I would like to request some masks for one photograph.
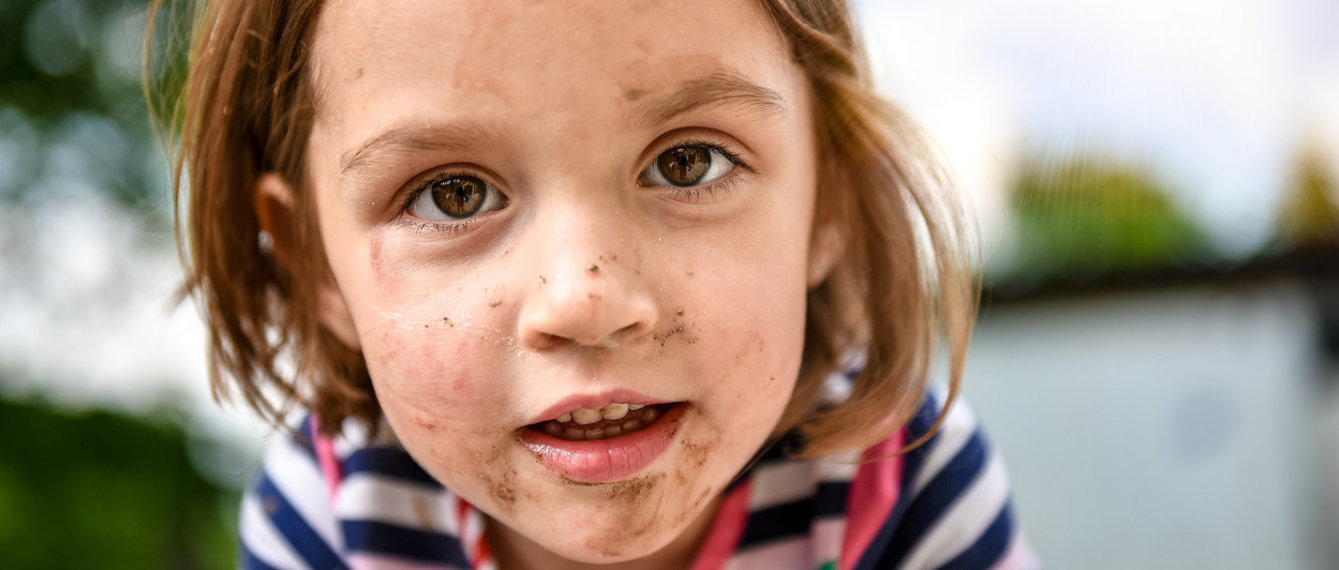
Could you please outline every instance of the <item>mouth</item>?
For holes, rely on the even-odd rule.
[[[608,439],[637,432],[653,424],[664,415],[666,410],[678,404],[669,404],[647,405],[632,403],[612,403],[598,409],[582,408],[563,414],[555,419],[528,426],[532,429],[540,430],[549,435],[567,441],[588,441]]]
[[[656,404],[614,403],[595,408],[578,408],[550,419],[530,424],[520,430],[518,439],[541,463],[568,481],[579,483],[605,483],[629,478],[641,472],[667,450],[679,431],[689,407],[686,402]]]

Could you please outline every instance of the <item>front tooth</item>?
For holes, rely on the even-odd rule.
[[[592,424],[601,420],[602,416],[601,412],[597,410],[582,408],[572,413],[572,418],[577,424],[584,425]]]
[[[627,409],[634,411],[642,409],[645,406],[641,404],[629,404]]]
[[[564,423],[571,422],[573,417],[571,413],[566,413],[557,418],[557,422]]]
[[[613,404],[610,404],[601,409],[601,416],[606,420],[618,420],[623,418],[627,415],[630,408],[628,404],[617,403]]]

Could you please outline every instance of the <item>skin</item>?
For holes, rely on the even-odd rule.
[[[314,76],[320,97],[306,162],[332,276],[322,320],[365,356],[384,415],[402,444],[428,472],[488,515],[487,535],[500,562],[507,568],[685,567],[708,530],[723,489],[769,437],[795,385],[803,343],[805,294],[827,271],[837,248],[812,245],[817,164],[807,79],[769,16],[753,1],[626,2],[613,9],[605,2],[332,0],[325,8],[313,41]],[[634,477],[606,484],[575,484],[539,462],[516,438],[522,429],[564,398],[627,388],[661,401],[686,402],[686,412],[667,451]],[[709,189],[691,193],[647,182],[645,172],[667,148],[702,141],[726,147],[750,167],[735,166]],[[430,202],[403,208],[424,181],[443,171],[476,175],[506,196],[499,207],[461,222],[433,222]],[[685,85],[703,85],[726,75],[774,92],[773,106],[739,97],[703,97],[703,103],[672,117],[663,117]],[[262,218],[272,229],[294,214],[292,189],[272,174],[257,187]],[[408,144],[387,144],[386,133],[404,127],[428,129]]]

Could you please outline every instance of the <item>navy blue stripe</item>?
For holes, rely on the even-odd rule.
[[[256,494],[261,506],[280,534],[285,538],[309,568],[345,568],[343,562],[331,548],[308,524],[277,488],[265,473],[262,473],[256,488]]]
[[[442,486],[418,465],[407,452],[399,448],[383,447],[368,447],[355,451],[342,463],[345,478],[357,473],[381,475],[436,488]]]
[[[890,567],[885,565],[882,560],[892,539],[913,501],[913,486],[929,454],[940,443],[937,433],[920,446],[904,454],[899,496],[893,510],[857,564],[857,570],[871,570]],[[907,442],[913,441],[929,431],[938,417],[940,412],[937,401],[928,394],[921,407],[907,425]]]
[[[1010,503],[1006,502],[992,523],[973,544],[947,563],[940,567],[941,570],[972,570],[991,567],[1001,559],[1008,547],[1013,531],[1013,523]]]
[[[314,426],[313,416],[307,415],[300,424],[291,434],[289,441],[315,462],[318,460],[313,442]]]
[[[245,570],[278,570],[254,555],[244,544],[239,544],[239,567]]]
[[[820,518],[834,516],[845,516],[848,511],[848,501],[851,485],[847,482],[825,482],[819,482],[813,501],[815,517]]]
[[[984,467],[988,453],[982,435],[978,429],[948,464],[934,476],[922,491],[911,502],[887,548],[884,561],[899,566],[904,558],[921,540],[943,514],[948,511],[966,489],[978,478]]]
[[[453,565],[457,567],[468,568],[469,563],[458,539],[449,535],[418,530],[381,522],[361,520],[344,520],[341,525],[349,550],[367,552],[405,558],[418,562]]]
[[[739,544],[739,551],[763,543],[808,534],[813,516],[813,507],[811,499],[805,498],[800,500],[773,506],[750,513]]]

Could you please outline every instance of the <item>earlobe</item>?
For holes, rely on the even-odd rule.
[[[309,254],[302,244],[297,215],[297,199],[292,187],[283,177],[276,173],[271,172],[263,175],[257,181],[253,196],[254,206],[261,229],[268,235],[272,252],[279,264],[296,280],[315,278],[314,289],[316,297],[315,309],[322,325],[350,348],[357,350],[360,345],[354,324],[346,303],[333,277],[327,269],[323,259],[308,259]],[[299,292],[305,288],[298,287]]]

